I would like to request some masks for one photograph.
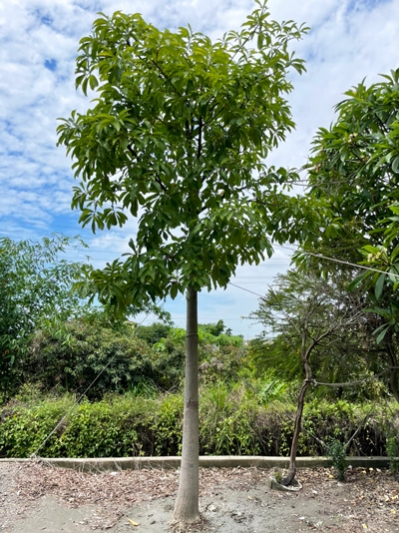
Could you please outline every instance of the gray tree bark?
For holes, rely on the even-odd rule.
[[[289,468],[287,476],[282,480],[281,485],[289,486],[293,481],[295,477],[296,473],[296,459],[298,447],[299,437],[301,430],[301,424],[304,405],[304,401],[307,389],[308,389],[311,383],[310,379],[305,379],[302,385],[298,399],[297,406],[297,411],[295,419],[293,438],[291,446]]]
[[[181,468],[178,493],[173,516],[174,520],[181,522],[193,522],[199,519],[199,415],[198,386],[198,324],[197,301],[197,293],[193,288],[189,288],[186,293],[187,305],[186,352],[184,398],[183,441]]]
[[[301,354],[302,362],[305,372],[305,377],[298,397],[297,406],[297,410],[295,420],[293,438],[291,446],[289,468],[287,476],[281,482],[283,485],[288,486],[293,482],[296,474],[296,459],[298,447],[299,437],[301,430],[301,425],[304,406],[305,395],[311,383],[312,377],[312,372],[309,363],[309,357],[312,351],[315,346],[315,342],[312,343],[310,347],[306,350],[306,334],[304,331],[302,338],[302,343]]]

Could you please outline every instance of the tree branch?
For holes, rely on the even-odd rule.
[[[345,442],[345,449],[349,448],[349,447],[351,443],[354,439],[366,421],[370,416],[371,414],[371,409],[370,412],[365,415],[365,416],[358,426],[356,430],[352,436],[346,444]]]
[[[338,388],[354,386],[360,384],[376,379],[388,373],[391,369],[391,368],[380,373],[360,380],[356,380],[351,382],[335,383],[329,383],[319,382],[314,379],[312,381],[313,386],[325,386],[334,388]]]
[[[388,127],[387,129],[385,125],[382,121],[378,116],[376,113],[373,113],[375,118],[376,118],[381,128],[385,134],[388,134],[389,132]]]
[[[199,127],[198,138],[197,155],[197,159],[199,159],[201,155],[202,149],[202,133],[203,123],[202,116],[200,116],[199,119]]]
[[[152,168],[152,170],[153,170],[156,182],[158,183],[163,191],[167,191],[168,190],[166,186],[162,181],[160,178],[158,173]],[[139,156],[132,146],[130,145],[127,146],[127,147],[129,151],[136,159],[137,160],[139,160]]]

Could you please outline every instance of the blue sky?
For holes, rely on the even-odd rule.
[[[74,65],[79,39],[88,34],[99,10],[109,15],[117,10],[142,13],[145,19],[157,26],[173,28],[190,23],[194,29],[216,38],[231,29],[237,29],[254,7],[251,0],[168,0],[125,1],[109,0],[15,0],[0,3],[0,234],[15,239],[36,239],[54,232],[72,235],[80,234],[89,245],[89,251],[78,250],[73,259],[83,260],[88,253],[98,268],[126,251],[134,226],[133,222],[121,230],[105,231],[96,235],[78,225],[79,212],[70,210],[73,181],[70,161],[65,155],[65,149],[56,147],[57,117],[68,117],[72,109],[83,111],[88,107],[88,100],[74,89]],[[313,29],[295,48],[297,54],[307,60],[307,73],[302,76],[292,75],[295,89],[290,98],[296,130],[281,147],[270,156],[270,164],[299,167],[305,163],[317,127],[329,125],[333,119],[333,106],[342,99],[342,93],[366,77],[369,82],[375,82],[380,74],[398,67],[397,37],[399,33],[399,0],[301,0],[269,0],[272,19],[305,22]],[[222,318],[229,327],[248,338],[255,336],[261,328],[241,318],[257,308],[258,297],[248,291],[264,294],[276,274],[285,271],[289,264],[290,250],[276,247],[275,257],[256,267],[244,266],[239,269],[233,283],[241,288],[230,286],[227,290],[201,294],[199,316],[201,322],[214,322]],[[184,326],[184,297],[165,304],[177,325]]]

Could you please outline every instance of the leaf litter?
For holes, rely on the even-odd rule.
[[[336,481],[331,468],[299,469],[296,475],[303,485],[303,490],[295,494],[270,490],[266,485],[273,469],[238,468],[200,468],[200,496],[211,498],[204,511],[216,515],[220,510],[216,499],[230,491],[230,496],[233,491],[245,496],[246,508],[229,511],[230,517],[240,527],[250,523],[260,512],[266,524],[268,513],[278,512],[286,532],[314,531],[352,533],[365,532],[381,533],[399,531],[399,479],[386,470],[358,468],[348,469],[345,483]],[[1,472],[7,468],[11,484],[3,499],[3,505],[11,495],[13,501],[9,517],[0,514],[0,529],[6,532],[13,519],[24,518],[33,508],[32,504],[45,496],[52,496],[70,509],[90,505],[94,509],[84,521],[92,530],[104,530],[113,528],[123,517],[128,517],[133,505],[160,500],[175,496],[177,492],[179,472],[175,470],[148,469],[82,472],[52,466],[44,460],[18,464],[5,462],[1,466]],[[124,518],[131,521],[131,529],[140,531],[139,520]],[[248,526],[247,532],[251,533],[256,530]]]

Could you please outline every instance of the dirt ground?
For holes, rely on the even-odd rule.
[[[269,489],[266,483],[272,471],[265,469],[245,468],[201,469],[201,492],[200,507],[202,515],[202,524],[186,530],[208,533],[295,533],[311,531],[353,533],[366,531],[372,533],[399,532],[399,483],[395,477],[382,470],[349,469],[345,483],[338,482],[333,478],[331,469],[300,469],[297,476],[304,488],[296,493],[286,493]],[[159,533],[172,531],[170,521],[178,479],[178,471],[146,470],[81,473],[70,470],[51,467],[44,463],[32,462],[23,464],[5,463],[0,464],[1,485],[0,490],[0,531],[7,533],[69,533],[107,530],[114,533],[132,532]]]

